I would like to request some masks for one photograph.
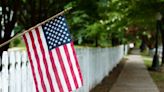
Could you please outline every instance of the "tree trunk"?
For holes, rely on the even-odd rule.
[[[161,27],[160,34],[161,32],[162,44],[162,61],[161,66],[164,67],[164,30],[163,25],[164,27],[164,18],[162,18]]]

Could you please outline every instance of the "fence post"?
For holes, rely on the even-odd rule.
[[[3,65],[2,69],[3,67],[2,72],[2,92],[8,92],[8,85],[9,87],[8,82],[8,55],[7,51],[4,51],[2,55],[2,65]]]

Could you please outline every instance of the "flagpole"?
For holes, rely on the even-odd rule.
[[[69,11],[73,8],[71,7],[70,7],[66,9],[53,16],[38,24],[32,27],[27,30],[23,31],[23,32],[16,35],[10,39],[5,42],[1,44],[0,43],[0,48],[9,43],[18,37],[19,37],[30,31],[35,28],[47,22],[48,21],[52,20],[52,19],[64,14],[64,13]]]

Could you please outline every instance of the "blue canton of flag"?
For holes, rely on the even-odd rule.
[[[70,35],[66,22],[64,17],[60,16],[59,17],[55,19],[50,21],[43,25],[44,33],[47,41],[48,47],[50,50],[57,47],[71,42],[72,41]]]
[[[82,76],[81,73],[76,54],[74,47],[68,28],[65,18],[66,17],[60,16],[58,17],[53,19],[40,26],[39,26],[24,34],[23,36],[27,49],[29,59],[33,77],[34,81],[35,87],[36,92],[70,92],[82,86],[83,82]]]

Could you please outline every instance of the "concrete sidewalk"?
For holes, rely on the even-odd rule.
[[[113,86],[111,90],[109,91],[112,92],[159,92],[158,88],[157,87],[150,76],[146,68],[140,55],[129,55],[125,65],[120,75],[119,76],[118,80],[116,82]]]

